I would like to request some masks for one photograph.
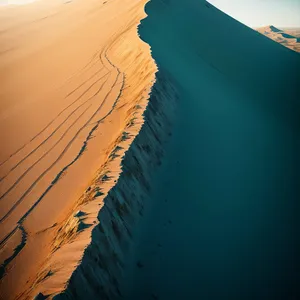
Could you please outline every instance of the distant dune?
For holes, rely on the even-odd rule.
[[[268,26],[255,29],[262,34],[288,48],[297,52],[300,52],[300,28],[289,28],[279,29],[271,25],[272,26]]]
[[[300,36],[300,28],[282,28],[283,31],[289,34],[299,38]]]

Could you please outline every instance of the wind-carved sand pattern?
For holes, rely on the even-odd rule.
[[[33,297],[40,292],[51,297],[63,290],[90,241],[92,228],[99,222],[97,217],[108,191],[114,186],[121,171],[121,160],[143,124],[143,113],[147,105],[149,93],[155,78],[156,67],[151,57],[149,46],[140,40],[137,34],[137,26],[145,14],[143,9],[146,1],[113,0],[101,2],[91,0],[71,2],[66,6],[54,1],[50,4],[42,1],[26,6],[0,11],[0,17],[8,12],[15,16],[24,15],[23,19],[6,20],[0,33],[0,39],[6,42],[3,47],[17,49],[0,53],[0,66],[1,88],[4,100],[0,112],[1,140],[5,141],[0,156],[0,223],[1,299],[24,299]],[[27,77],[20,79],[18,74],[22,71]],[[44,28],[43,35],[35,27]],[[44,2],[39,12],[38,8],[40,2]],[[81,15],[86,16],[83,22]]]

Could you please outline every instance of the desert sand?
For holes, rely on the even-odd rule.
[[[31,298],[40,292],[39,285],[44,284],[42,292],[48,295],[62,290],[82,256],[84,248],[88,245],[92,230],[98,221],[97,216],[107,192],[116,182],[121,170],[120,161],[143,123],[142,113],[147,105],[148,94],[155,79],[156,66],[150,54],[149,46],[140,40],[137,33],[137,27],[141,19],[145,17],[144,9],[145,1],[120,0],[106,1],[51,1],[42,0],[21,6],[1,6],[0,11],[0,139],[1,143],[0,164],[0,219],[1,299]],[[105,172],[110,175],[104,182],[98,178]],[[54,279],[55,283],[43,284],[47,277]]]
[[[289,28],[279,29],[272,25],[264,27],[262,27],[257,29],[257,31],[275,41],[292,50],[298,52],[300,52],[300,29],[298,28]]]
[[[209,299],[215,300],[296,299],[298,285],[299,221],[298,215],[300,194],[297,174],[299,169],[300,55],[233,19],[203,0],[121,0],[98,1],[94,0],[54,1],[41,0],[24,6],[4,6],[0,8],[0,139],[1,143],[0,168],[0,217],[1,299],[110,299],[146,300]]]
[[[283,27],[282,30],[287,33],[296,37],[300,37],[300,28],[296,27],[288,28],[290,27]]]
[[[151,45],[152,55],[158,65],[159,73],[166,71],[171,75],[179,96],[171,140],[165,148],[164,160],[155,178],[151,183],[153,188],[148,208],[139,224],[133,261],[128,263],[120,289],[122,295],[119,299],[134,300],[147,299],[158,300],[188,299],[233,300],[298,299],[299,242],[299,201],[300,197],[299,168],[300,59],[299,54],[288,49],[229,17],[205,1],[181,0],[152,0],[146,6],[147,18],[142,21],[140,32],[142,39]]]

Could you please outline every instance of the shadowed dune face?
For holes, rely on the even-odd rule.
[[[204,1],[181,0],[153,0],[146,5],[147,18],[141,23],[140,32],[142,39],[151,45],[152,54],[159,68],[171,74],[179,92],[178,115],[171,142],[166,151],[163,166],[156,178],[151,199],[152,207],[139,226],[141,232],[135,248],[135,265],[129,266],[124,276],[120,299],[136,300],[143,299],[250,299],[294,299],[298,296],[299,210],[299,192],[298,178],[300,145],[299,140],[299,81],[300,59],[298,54],[266,38],[257,32],[235,21]]]
[[[271,25],[272,26],[269,26],[270,31],[275,32],[280,32],[281,30]]]
[[[40,292],[46,295],[53,295],[63,290],[72,273],[77,266],[90,239],[92,230],[99,221],[97,217],[107,193],[116,183],[121,170],[121,160],[143,124],[143,113],[147,105],[149,92],[155,79],[156,66],[150,55],[149,46],[141,41],[137,34],[137,26],[144,15],[144,1],[133,0],[100,1],[96,0],[60,1],[41,0],[28,5],[0,7],[0,139],[1,143],[0,162],[0,281],[1,299],[32,298]]]
[[[282,30],[277,28],[273,26],[266,26],[268,27],[264,27],[256,29],[257,31],[271,39],[279,43],[288,48],[297,52],[300,52],[300,34],[299,36],[300,30],[298,29],[287,29],[289,28]]]

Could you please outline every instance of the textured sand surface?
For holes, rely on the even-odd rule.
[[[41,0],[24,6],[4,6],[0,8],[0,139],[1,143],[0,164],[0,219],[1,299],[27,298],[36,295],[42,284],[44,293],[51,294],[61,291],[81,257],[84,249],[89,244],[91,232],[97,222],[97,216],[106,194],[115,183],[120,173],[120,161],[143,123],[143,114],[154,78],[156,67],[150,55],[149,46],[140,40],[137,34],[137,25],[145,15],[144,10],[145,1],[119,0],[98,1],[94,0],[60,1]],[[97,187],[94,178],[98,178]],[[44,284],[50,278],[50,283]]]
[[[261,27],[263,28],[258,28],[257,31],[275,41],[279,43],[288,48],[297,52],[300,52],[300,29],[298,28],[289,28],[279,29],[271,25],[272,26]]]
[[[148,0],[97,0],[51,1],[41,0],[24,6],[4,6],[0,8],[0,228],[0,299],[30,299],[42,293],[37,299],[112,299],[144,300],[211,299],[249,300],[258,299],[296,299],[299,225],[298,218],[300,192],[297,177],[299,167],[299,92],[300,56],[234,20],[203,0],[161,0],[151,0],[146,6],[147,19],[143,9]],[[162,165],[155,177],[152,173],[158,165]]]

